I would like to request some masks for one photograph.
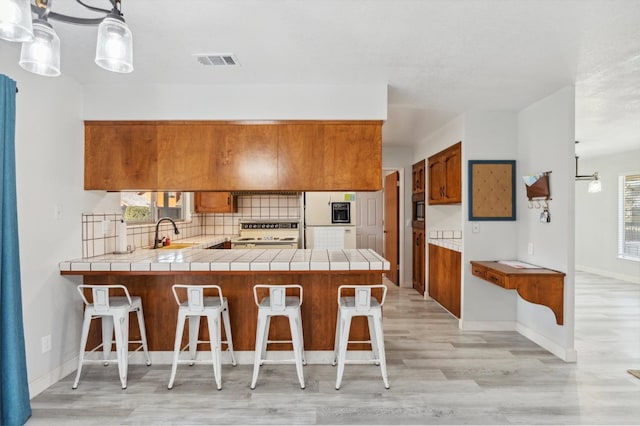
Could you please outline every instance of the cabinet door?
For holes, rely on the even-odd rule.
[[[229,192],[196,192],[194,198],[195,211],[198,213],[230,213],[237,212],[237,198]]]
[[[323,124],[304,123],[302,124],[285,124],[278,127],[278,181],[280,190],[326,190],[324,183],[325,172],[324,167]]]
[[[442,159],[444,178],[443,200],[448,203],[461,203],[461,144],[459,143],[450,148],[443,154]]]
[[[421,294],[424,294],[425,276],[425,250],[424,231],[415,228],[413,231],[413,288]]]
[[[414,164],[412,168],[412,183],[413,181],[412,190],[412,194],[419,194],[425,192],[425,159],[419,162]]]
[[[454,204],[461,203],[461,142],[458,143],[428,158],[429,204]]]
[[[262,124],[250,125],[236,125],[230,124],[216,126],[217,137],[221,139],[214,166],[217,173],[218,188],[222,190],[269,190],[278,189],[278,130],[276,125],[266,125]]]
[[[373,191],[382,189],[381,125],[377,123],[373,124],[325,124],[323,129],[324,153],[324,185],[326,189],[350,191],[355,189],[365,191]]]
[[[458,318],[460,317],[461,273],[461,253],[434,245],[429,244],[429,295],[446,309]]]
[[[112,191],[132,189],[155,189],[157,184],[157,157],[156,132],[154,124],[124,123],[104,123],[86,122],[85,127],[84,185],[85,190],[108,190]]]
[[[216,126],[210,124],[194,123],[190,124],[180,123],[163,123],[158,125],[158,188],[166,189],[194,191],[218,188],[218,171],[215,164],[221,142],[216,131]]]
[[[440,156],[429,158],[428,167],[428,204],[438,204],[442,203],[443,190],[444,184],[444,167]]]

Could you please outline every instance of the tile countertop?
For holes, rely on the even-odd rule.
[[[390,263],[371,249],[322,250],[298,249],[234,249],[213,250],[204,248],[217,243],[209,240],[201,245],[175,250],[169,249],[155,250],[147,248],[138,249],[131,254],[110,254],[59,262],[60,273],[96,272],[101,271],[133,272],[202,271],[326,271],[373,270],[390,270]],[[180,239],[176,244],[189,241]],[[225,241],[223,237],[219,242]]]
[[[449,249],[458,252],[462,252],[463,245],[462,232],[460,231],[429,231],[428,240],[428,244],[431,244]]]

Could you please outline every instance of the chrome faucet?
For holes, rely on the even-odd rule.
[[[158,243],[159,243],[163,240],[159,240],[158,237],[159,227],[160,223],[166,220],[170,221],[173,225],[175,234],[179,234],[179,231],[176,224],[172,218],[168,217],[161,217],[156,223],[154,240],[154,244],[153,249],[159,248],[158,247]]]

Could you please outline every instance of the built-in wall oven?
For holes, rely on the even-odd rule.
[[[351,224],[351,202],[331,202],[331,224]]]

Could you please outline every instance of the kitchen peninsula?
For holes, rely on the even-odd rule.
[[[215,284],[220,286],[228,302],[235,350],[254,350],[257,312],[252,289],[254,284],[301,284],[304,290],[302,309],[305,350],[333,350],[337,308],[337,290],[340,285],[381,284],[384,270],[389,270],[389,262],[373,251],[360,249],[342,250],[257,249],[251,250],[211,250],[195,248],[149,250],[140,249],[130,254],[113,254],[60,262],[60,274],[82,276],[84,284],[124,284],[132,294],[142,297],[149,348],[153,351],[172,351],[177,315],[177,307],[171,291],[172,284]],[[290,340],[288,324],[275,318],[272,323],[271,340]],[[365,340],[367,336],[366,321],[352,323],[352,339]],[[98,342],[100,338],[99,327],[91,329],[90,342]],[[137,325],[134,320],[130,332],[133,339],[137,338]]]

